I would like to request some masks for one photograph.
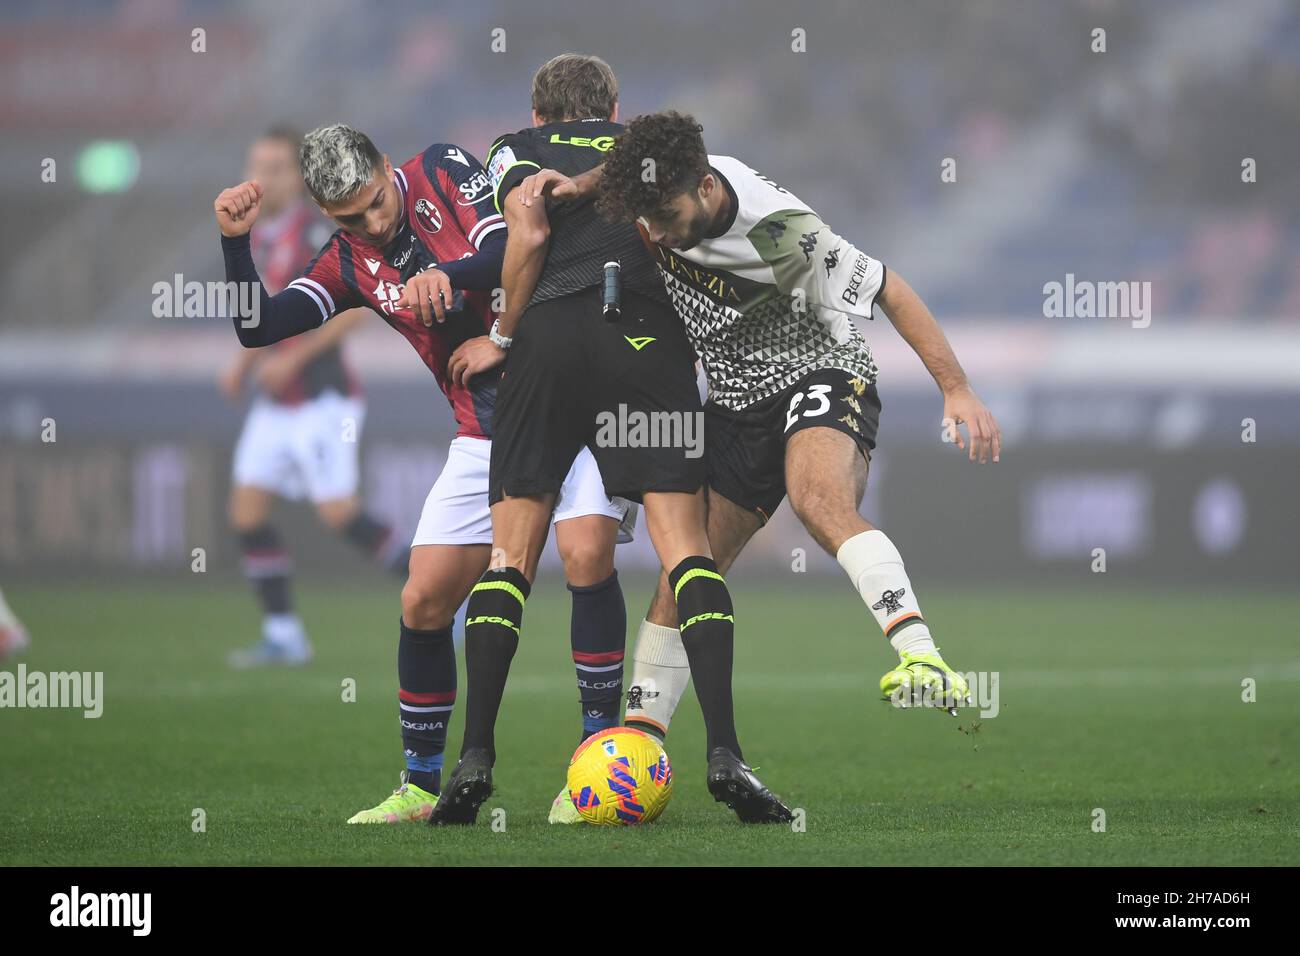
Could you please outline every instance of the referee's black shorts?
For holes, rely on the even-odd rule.
[[[600,289],[594,288],[529,306],[520,321],[502,373],[495,408],[489,484],[491,504],[504,497],[559,491],[580,448],[589,446],[598,464],[607,494],[640,502],[643,492],[695,492],[704,484],[703,419],[694,369],[695,355],[673,307],[624,288],[620,322],[608,322],[603,318]]]

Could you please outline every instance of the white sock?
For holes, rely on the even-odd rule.
[[[899,654],[933,652],[935,648],[930,632],[922,617],[917,597],[904,569],[902,558],[895,546],[882,531],[873,529],[859,534],[845,541],[835,556],[849,576],[891,644]]]
[[[678,630],[642,620],[633,653],[633,669],[628,688],[628,701],[624,722],[641,722],[651,731],[665,736],[673,714],[690,681],[689,662]]]
[[[308,646],[308,640],[300,618],[294,613],[269,614],[263,618],[263,636],[266,641],[283,649],[296,652],[305,650]]]

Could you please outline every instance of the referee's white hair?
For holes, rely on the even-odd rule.
[[[383,159],[371,140],[363,133],[345,124],[334,124],[315,129],[304,137],[299,152],[300,169],[305,186],[314,199],[323,206],[343,202],[351,198],[370,181],[375,171],[382,166]]]

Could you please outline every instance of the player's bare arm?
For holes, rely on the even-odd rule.
[[[223,395],[231,402],[238,402],[249,374],[261,355],[260,350],[250,350],[246,349],[240,351],[236,356],[222,371],[218,380],[218,386]]]
[[[523,201],[523,186],[510,191],[504,202],[507,227],[507,238],[501,273],[505,307],[498,319],[497,330],[502,337],[511,338],[533,293],[545,262],[550,230],[544,204],[530,205]],[[485,335],[468,340],[456,348],[449,361],[448,374],[453,382],[464,385],[475,375],[493,368],[505,361],[506,353]]]
[[[503,336],[512,337],[522,315],[531,299],[545,262],[550,233],[549,220],[543,204],[524,204],[521,189],[514,189],[508,194],[504,202],[504,213],[507,224],[507,242],[502,271],[505,306],[499,321],[499,331]]]
[[[990,456],[994,462],[1000,461],[1001,437],[998,425],[992,414],[974,392],[943,331],[921,298],[896,271],[891,271],[877,302],[903,338],[921,359],[941,390],[944,399],[943,420],[952,422],[953,438],[960,449],[967,450],[970,461],[987,462]],[[969,450],[959,430],[957,424],[966,424],[970,437]]]
[[[531,206],[535,199],[550,198],[556,201],[567,201],[580,200],[594,197],[598,191],[603,168],[603,164],[573,177],[552,169],[543,169],[521,181],[518,191],[524,206]]]

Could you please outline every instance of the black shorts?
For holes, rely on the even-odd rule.
[[[755,511],[765,524],[785,497],[785,446],[794,432],[813,427],[831,427],[852,437],[867,460],[875,446],[881,407],[876,387],[847,372],[836,369],[815,370],[784,391],[736,412],[711,402],[704,406],[709,488],[748,510]]]
[[[625,288],[622,294],[622,319],[616,323],[604,320],[599,288],[530,305],[520,321],[502,373],[495,408],[489,483],[490,502],[494,504],[505,495],[515,496],[559,491],[581,447],[588,446],[597,461],[607,494],[640,502],[643,492],[696,492],[705,482],[703,418],[694,370],[695,355],[673,308]]]

